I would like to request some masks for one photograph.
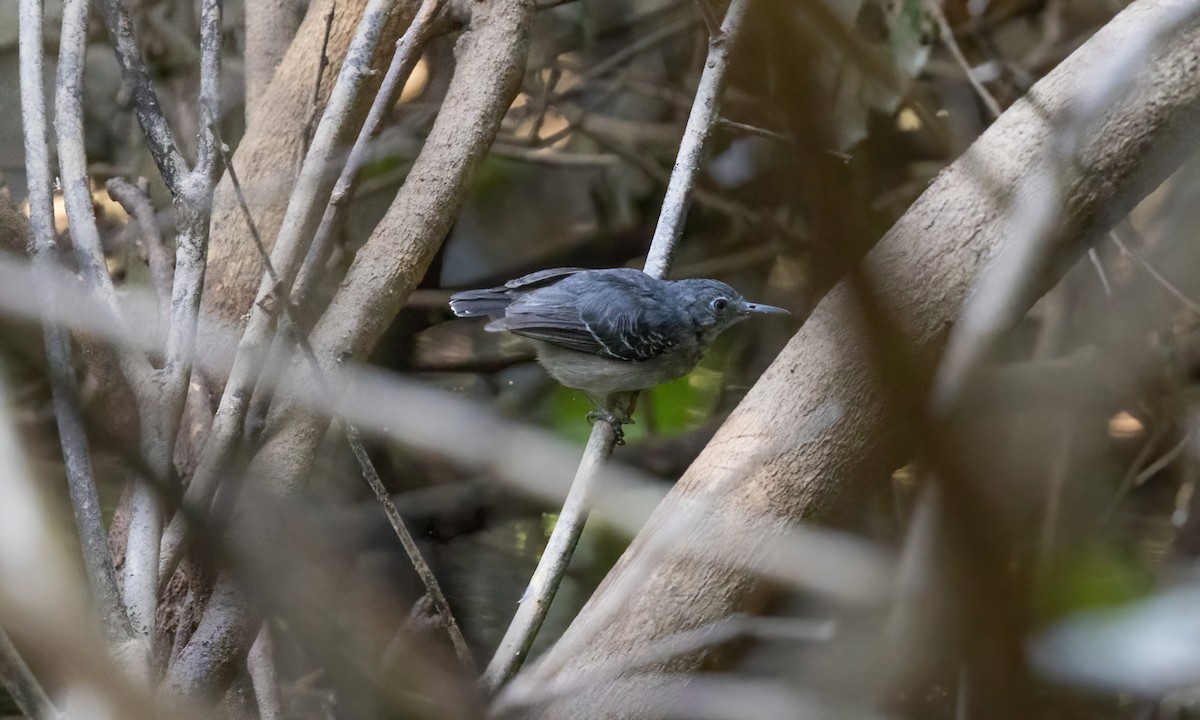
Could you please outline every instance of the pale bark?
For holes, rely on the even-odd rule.
[[[664,501],[559,643],[515,681],[545,690],[585,678],[595,668],[673,633],[711,623],[748,607],[764,583],[747,568],[707,562],[682,552],[664,551],[657,539],[671,518],[699,505],[710,510],[685,528],[673,525],[677,547],[705,547],[719,541],[744,547],[747,565],[772,542],[759,534],[764,525],[825,519],[861,494],[864,484],[885,476],[905,459],[904,418],[893,395],[880,385],[871,341],[853,287],[844,281],[827,296]],[[959,161],[946,169],[868,256],[865,272],[927,371],[934,365],[979,271],[1010,239],[1002,222],[1009,192],[1046,157],[1055,123],[1067,119],[1076,100],[1104,80],[1092,71],[1133,38],[1140,38],[1188,4],[1175,0],[1134,3],[1006,112]],[[1200,61],[1195,52],[1200,35],[1194,15],[1146,62],[1135,92],[1111,106],[1097,129],[1080,145],[1077,164],[1062,190],[1062,260],[1076,256],[1184,160],[1200,126]],[[549,717],[602,717],[606,706],[634,716],[654,693],[621,698],[621,684],[601,683],[548,712]],[[755,535],[728,529],[756,527]]]
[[[306,147],[305,128],[314,111],[311,105],[325,32],[325,18],[331,7],[335,8],[326,51],[330,64],[324,71],[317,111],[318,118],[326,103],[366,4],[366,0],[338,0],[314,0],[271,83],[255,102],[266,112],[249,114],[262,121],[250,123],[233,157],[255,222],[269,251],[280,229]],[[204,295],[203,313],[226,324],[241,328],[265,270],[257,255],[228,177],[217,186],[211,222],[211,239]],[[385,32],[385,38],[395,37],[412,19],[418,0],[398,0],[400,7]],[[392,42],[385,41],[371,67],[383,70],[395,49]],[[352,126],[360,125],[373,95],[373,88],[354,109]],[[377,87],[381,75],[370,81]]]
[[[326,373],[346,358],[365,359],[424,274],[467,198],[468,182],[484,158],[519,87],[527,53],[532,4],[526,0],[508,0],[502,3],[477,4],[473,7],[470,28],[457,42],[455,73],[440,112],[402,190],[357,256],[329,307],[311,334],[312,346]],[[329,418],[318,417],[291,398],[277,397],[264,436],[269,438],[252,463],[250,474],[272,477],[281,490],[293,488],[307,475],[317,444],[328,426]],[[293,363],[290,371],[294,377],[305,378],[309,370],[301,363]]]
[[[299,28],[301,16],[294,0],[254,0],[245,4],[245,24],[246,46],[244,57],[245,89],[245,110],[247,126],[256,123],[255,115],[262,112],[267,107],[258,100],[267,89]]]

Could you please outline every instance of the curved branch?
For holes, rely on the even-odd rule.
[[[904,457],[902,408],[881,385],[854,288],[846,280],[833,289],[667,497],[557,645],[522,678],[534,686],[569,681],[634,648],[684,629],[715,621],[743,608],[763,586],[762,579],[743,567],[707,561],[687,551],[665,553],[653,546],[672,516],[699,502],[714,510],[685,529],[683,541],[710,543],[715,527],[744,527],[749,520],[778,523],[826,519],[859,493],[865,480],[888,474]],[[948,167],[870,253],[865,268],[917,355],[925,361],[938,357],[980,269],[1012,240],[1010,227],[995,221],[1005,213],[1005,197],[1046,154],[1055,122],[1080,95],[1093,89],[1094,67],[1180,8],[1179,0],[1149,0],[1133,3],[1005,113],[959,161]],[[1182,26],[1144,66],[1136,91],[1105,108],[1104,125],[1081,143],[1076,171],[1062,193],[1063,222],[1059,250],[1064,260],[1078,255],[1187,158],[1200,127],[1200,87],[1195,82],[1200,28],[1194,18]],[[604,684],[554,709],[553,717],[593,718],[616,695],[616,687]],[[736,530],[728,541],[758,548],[764,540]],[[989,183],[978,182],[978,169],[987,168]]]

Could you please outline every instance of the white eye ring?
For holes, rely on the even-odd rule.
[[[726,309],[728,305],[728,300],[722,297],[718,297],[712,301],[712,307],[718,311],[722,311]]]

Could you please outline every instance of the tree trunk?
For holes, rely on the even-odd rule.
[[[735,547],[747,566],[771,545],[761,528],[827,519],[905,461],[905,414],[880,381],[876,343],[870,339],[855,289],[843,280],[823,301],[669,494],[556,646],[518,681],[544,688],[562,682],[585,681],[597,668],[673,633],[711,623],[751,607],[765,583],[750,568],[709,561],[680,548]],[[1148,0],[1132,4],[1006,112],[958,161],[946,169],[868,255],[863,273],[916,354],[919,368],[932,371],[979,271],[1011,240],[1002,221],[1021,180],[1051,157],[1050,140],[1085,93],[1096,93],[1096,68],[1186,6],[1178,0]],[[1200,128],[1200,84],[1196,83],[1200,34],[1192,12],[1185,27],[1164,38],[1137,78],[1137,90],[1110,107],[1094,133],[1081,141],[1076,166],[1063,190],[1060,254],[1067,261],[1117,221],[1185,159]],[[661,667],[643,669],[618,681],[602,682],[547,711],[546,716],[570,718],[641,716],[660,690]],[[692,658],[671,670],[698,666],[700,658]]]

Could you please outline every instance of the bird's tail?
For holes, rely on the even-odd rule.
[[[457,317],[478,317],[485,316],[496,319],[504,316],[505,310],[512,301],[505,286],[488,289],[463,291],[453,294],[450,299],[450,307]]]

